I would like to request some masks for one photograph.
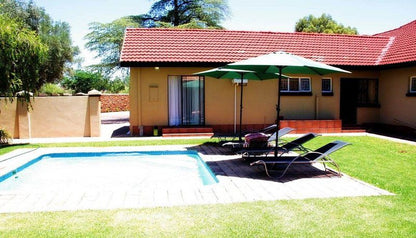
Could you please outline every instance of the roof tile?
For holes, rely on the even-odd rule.
[[[416,21],[413,21],[400,27],[392,30],[377,34],[374,36],[388,36],[394,38],[394,42],[390,46],[387,52],[379,64],[393,64],[416,61]]]
[[[205,62],[226,63],[234,62],[276,51],[285,51],[332,65],[371,66],[412,61],[416,61],[416,20],[397,29],[372,36],[305,33],[287,33],[275,32],[241,31],[194,29],[178,29],[134,28],[127,29],[121,54],[121,62],[196,62],[201,63]]]

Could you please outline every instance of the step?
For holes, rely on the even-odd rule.
[[[211,137],[215,134],[213,133],[169,133],[165,134],[162,134],[162,137]]]
[[[342,128],[342,132],[345,133],[357,133],[366,132],[366,128],[362,126],[358,125],[344,125]]]
[[[213,128],[207,127],[184,127],[180,128],[163,128],[162,131],[162,136],[165,137],[174,137],[178,136],[182,137],[189,136],[213,136]]]
[[[367,131],[364,129],[342,129],[342,133],[363,133]]]

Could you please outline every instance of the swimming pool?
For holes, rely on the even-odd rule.
[[[21,192],[70,191],[77,191],[81,190],[92,191],[138,190],[146,186],[165,187],[197,186],[214,184],[218,182],[215,175],[195,151],[132,151],[130,152],[92,152],[58,153],[45,154],[32,160],[16,169],[7,173],[0,177],[0,192],[15,193]]]

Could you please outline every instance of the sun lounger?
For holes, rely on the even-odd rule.
[[[270,136],[274,131],[275,132],[277,126],[276,124],[272,124],[272,125],[266,127],[259,130],[248,130],[242,131],[242,136],[244,136],[250,133],[265,133],[265,134]],[[215,133],[213,136],[213,137],[218,138],[219,142],[227,142],[231,139],[231,143],[236,140],[238,139],[238,134],[227,134]]]
[[[256,165],[263,165],[265,169],[266,174],[271,178],[269,171],[268,165],[274,166],[280,164],[286,165],[282,173],[278,178],[280,178],[284,176],[292,164],[303,164],[322,163],[326,171],[327,168],[325,163],[329,163],[336,167],[339,177],[341,174],[339,167],[329,156],[332,153],[350,144],[342,141],[334,141],[327,144],[313,151],[310,151],[298,156],[281,156],[276,158],[272,157],[268,157],[268,159],[260,160],[250,163],[251,166]]]
[[[279,156],[280,156],[285,153],[296,150],[306,152],[311,151],[303,146],[305,142],[307,142],[320,135],[313,133],[308,133],[296,139],[286,143],[279,146],[278,150],[279,152]],[[245,148],[239,151],[239,154],[242,154],[242,157],[246,159],[246,158],[262,156],[266,156],[270,153],[274,152],[274,146],[269,147],[259,148]]]
[[[283,136],[293,131],[294,130],[296,129],[288,127],[283,127],[285,128],[280,129],[278,133],[278,137],[279,139]],[[276,139],[276,133],[274,133],[270,136],[269,141],[270,142],[274,142]]]
[[[276,128],[275,124],[260,130],[264,132],[262,132],[250,133],[246,135],[245,136],[245,142],[227,142],[222,145],[222,146],[226,146],[230,147],[234,150],[239,150],[244,147],[250,148],[257,147],[258,147],[258,142],[263,143],[261,142],[266,142],[267,145],[267,143],[273,141],[269,138],[275,138],[272,140],[275,140],[276,131],[271,136],[265,133],[266,132],[270,132],[271,129],[275,129]],[[285,127],[285,128],[280,129],[278,133],[279,138],[289,133],[295,129],[289,127]],[[268,140],[266,140],[262,141],[264,137]],[[250,145],[250,141],[252,142]]]

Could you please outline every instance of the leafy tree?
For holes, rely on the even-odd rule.
[[[225,19],[229,12],[229,9],[226,0],[157,0],[152,6],[148,14],[144,15],[144,25],[150,27],[157,27],[159,22],[172,24],[174,26],[178,26],[190,23],[193,21],[202,23],[207,27],[223,28],[218,24]]]
[[[316,17],[312,15],[306,16],[298,21],[296,24],[295,29],[296,32],[310,32],[317,33],[340,34],[347,34],[354,35],[358,34],[357,28],[347,27],[343,26],[343,25],[338,23],[334,20],[333,20],[331,16],[323,13],[320,17]]]
[[[110,92],[111,93],[115,93],[124,92],[128,91],[128,86],[129,84],[128,77],[121,78],[117,77],[118,78],[113,79],[108,82],[108,85],[106,91]]]
[[[161,0],[154,3],[148,14],[142,15],[122,17],[110,23],[103,23],[95,22],[90,24],[90,32],[84,37],[87,41],[86,48],[97,53],[97,57],[101,60],[100,64],[94,65],[91,67],[100,69],[108,76],[113,75],[121,70],[123,78],[126,74],[128,70],[122,69],[118,66],[124,33],[127,27],[156,27],[169,28],[173,27],[184,28],[196,28],[219,27],[220,20],[223,20],[228,13],[228,7],[225,0]]]
[[[72,76],[67,77],[63,79],[62,85],[66,88],[71,90],[76,93],[81,93],[79,92],[86,93],[94,89],[96,90],[109,92],[114,93],[118,93],[122,91],[126,91],[128,88],[128,77],[121,78],[117,77],[111,80],[107,77],[103,76],[103,73],[99,71],[76,70]]]
[[[64,78],[63,82],[62,83],[65,88],[73,90],[76,93],[86,93],[94,89],[96,90],[103,91],[107,88],[108,83],[108,79],[103,77],[101,73],[81,70],[76,70],[72,76]]]
[[[200,21],[196,19],[192,19],[189,23],[182,24],[177,26],[175,26],[171,23],[167,22],[162,22],[160,21],[155,23],[155,27],[160,28],[169,28],[188,29],[200,29],[213,28],[217,28],[215,27],[207,27],[206,23],[202,21]]]
[[[70,36],[70,26],[65,22],[56,22],[56,23],[48,25],[43,26],[42,31],[40,34],[41,39],[49,48],[48,55],[48,59],[41,69],[42,75],[45,82],[56,82],[60,80],[63,76],[64,72],[68,70],[66,65],[73,61],[73,56],[77,49],[72,47],[72,42]]]
[[[0,94],[7,97],[12,100],[16,93],[23,90],[22,98],[30,102],[30,96],[29,92],[35,92],[39,87],[41,80],[40,68],[43,65],[47,58],[47,46],[43,44],[35,32],[23,27],[21,23],[15,21],[3,15],[0,15]]]
[[[120,53],[123,41],[124,32],[127,27],[140,27],[142,22],[141,16],[130,16],[126,17],[123,17],[114,21],[110,23],[104,23],[94,22],[89,25],[90,32],[84,37],[88,41],[86,44],[86,48],[97,53],[101,60],[101,63],[97,65],[93,65],[93,67],[103,70],[105,74],[110,75],[118,71],[119,69],[118,64],[120,57]]]
[[[39,87],[46,82],[56,82],[62,78],[63,74],[67,70],[67,65],[72,62],[74,54],[80,51],[76,48],[72,47],[72,42],[70,36],[70,28],[68,24],[64,22],[57,22],[53,21],[43,8],[38,7],[31,1],[28,2],[19,0],[0,0],[0,14],[4,15],[20,23],[21,27],[29,29],[35,32],[43,43],[47,46],[47,60],[43,62],[39,69],[40,76]]]

